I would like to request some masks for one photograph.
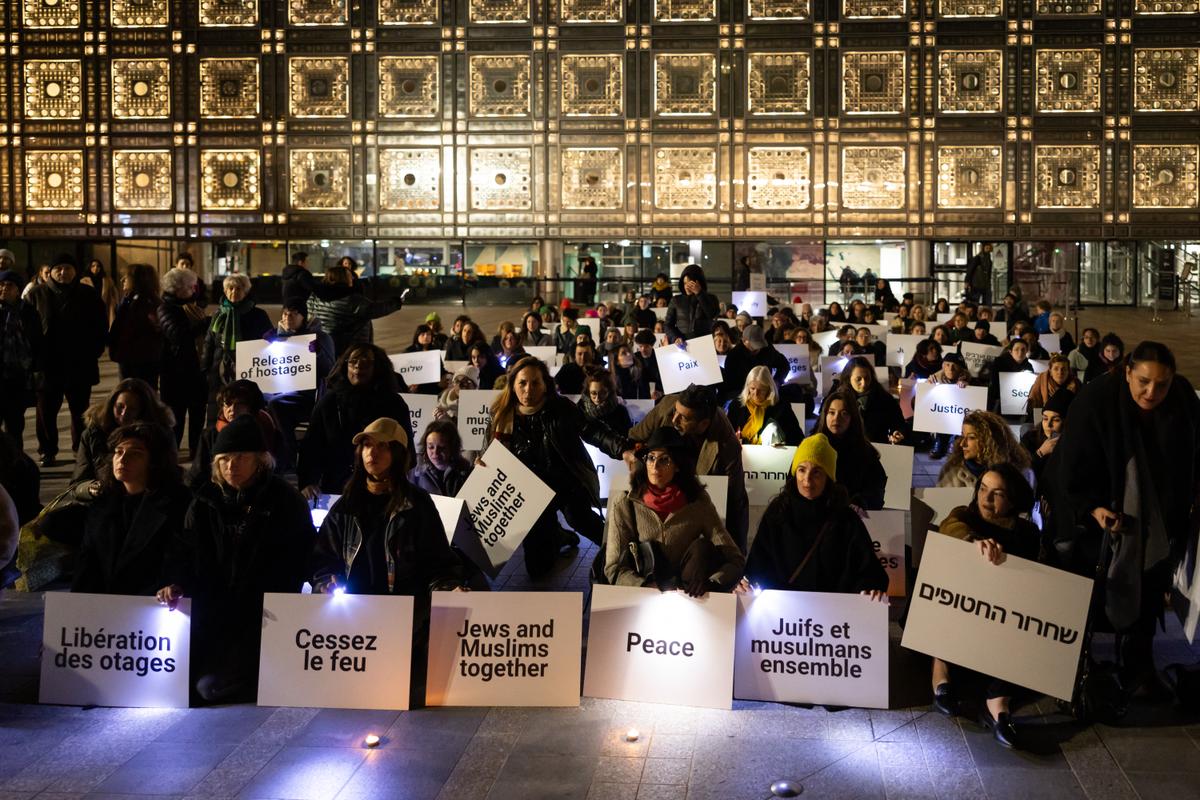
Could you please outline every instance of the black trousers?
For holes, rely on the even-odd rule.
[[[194,455],[205,426],[205,418],[207,406],[207,386],[202,375],[198,374],[183,380],[173,377],[169,381],[166,375],[163,376],[160,395],[163,401],[171,410],[175,420],[174,429],[177,447],[181,444],[185,427],[190,419],[188,431],[189,452]]]
[[[159,384],[160,367],[158,363],[146,364],[122,363],[118,362],[118,373],[120,380],[133,379],[140,379],[144,381],[157,391]]]
[[[586,500],[562,496],[560,493],[541,515],[523,542],[526,569],[530,577],[537,578],[547,574],[555,563],[565,540],[556,514],[561,510],[568,524],[578,533],[598,545],[603,541],[604,522]]]
[[[39,451],[43,456],[56,457],[59,451],[58,415],[65,399],[68,405],[70,415],[71,447],[72,452],[78,449],[79,439],[84,426],[83,415],[89,405],[92,389],[91,385],[79,386],[66,386],[54,379],[48,377],[37,393],[37,435]]]
[[[303,391],[299,392],[274,395],[268,402],[268,406],[278,424],[281,435],[280,439],[279,466],[284,469],[290,469],[295,465],[297,451],[296,428],[300,423],[308,421],[315,406],[315,391]]]
[[[24,449],[22,445],[25,427],[26,400],[22,392],[14,390],[4,392],[0,399],[0,422],[3,426],[5,432],[12,438],[19,448]]]

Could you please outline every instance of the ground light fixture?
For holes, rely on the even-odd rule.
[[[364,739],[364,745],[369,748],[375,748],[380,744],[381,738],[375,734],[368,734]]]
[[[803,786],[799,781],[787,779],[781,779],[773,782],[770,786],[771,797],[786,798],[799,797],[803,791]]]

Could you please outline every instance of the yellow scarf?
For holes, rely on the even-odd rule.
[[[749,417],[741,431],[743,444],[761,444],[760,435],[764,426],[766,405],[761,406],[748,399],[746,403],[746,407],[749,413]]]

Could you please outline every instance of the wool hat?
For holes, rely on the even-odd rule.
[[[60,253],[49,262],[51,267],[62,265],[69,265],[78,271],[78,264],[74,256],[68,253]]]
[[[216,437],[212,451],[214,455],[243,452],[267,452],[267,444],[261,427],[254,416],[245,414],[237,417],[223,428]]]
[[[9,270],[4,270],[0,272],[0,283],[9,282],[20,286],[25,283],[17,271]]]
[[[425,323],[440,322],[440,316],[435,312],[431,312],[425,316]]]
[[[397,442],[406,448],[408,443],[408,435],[401,424],[392,418],[385,417],[377,419],[371,423],[361,432],[354,436],[352,442],[356,446],[369,437],[380,442]]]
[[[751,315],[747,312],[743,310],[737,313],[736,318],[745,318],[748,324],[752,323],[752,319]]]
[[[0,260],[7,259],[11,261],[15,264],[17,260],[15,254],[11,250],[5,249],[0,249]]]
[[[661,427],[655,429],[639,451],[639,455],[643,458],[652,451],[658,449],[665,449],[677,458],[682,457],[694,459],[696,454],[691,443],[672,427]]]
[[[292,296],[284,300],[282,304],[282,309],[298,312],[307,319],[308,315],[307,304],[304,298]]]
[[[824,434],[817,433],[803,439],[797,448],[790,466],[789,474],[794,475],[800,464],[806,462],[812,462],[818,465],[828,476],[832,480],[836,481],[837,452]]]
[[[1060,388],[1047,399],[1042,411],[1050,411],[1058,414],[1062,416],[1066,416],[1068,409],[1075,397],[1075,393],[1066,388]]]
[[[751,325],[742,330],[742,342],[750,349],[756,352],[766,346],[765,338],[761,327],[757,325]]]
[[[950,352],[942,356],[943,363],[952,363],[964,368],[966,368],[966,363],[964,358],[957,352]]]

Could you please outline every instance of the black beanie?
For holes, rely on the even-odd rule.
[[[50,263],[51,267],[62,265],[68,265],[77,270],[78,270],[78,264],[74,256],[68,253],[60,253],[53,258]]]
[[[1075,393],[1063,386],[1053,393],[1047,400],[1042,411],[1050,411],[1065,417],[1070,405],[1075,398]]]
[[[241,415],[226,425],[217,435],[213,449],[213,455],[241,452],[265,452],[267,448],[265,438],[261,428],[256,419],[250,415]]]
[[[304,298],[292,296],[284,300],[282,304],[282,309],[286,311],[294,311],[301,314],[306,320],[308,317],[307,302]]]

